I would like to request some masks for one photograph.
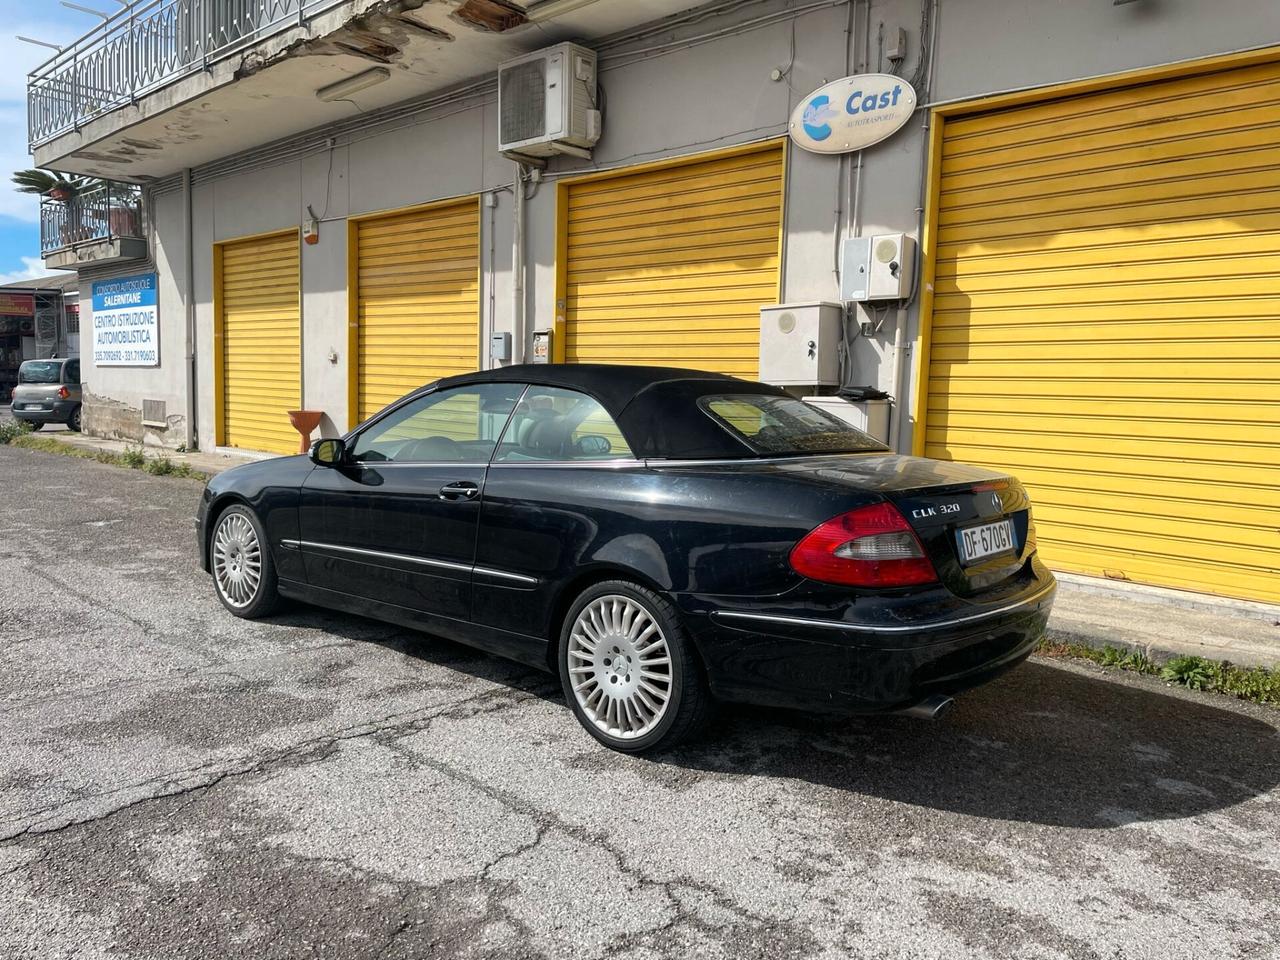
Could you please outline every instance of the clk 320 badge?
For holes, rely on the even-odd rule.
[[[941,515],[946,515],[960,512],[960,506],[957,502],[948,504],[941,504],[936,507],[931,507],[912,509],[911,514],[912,518],[917,519],[921,519]]]

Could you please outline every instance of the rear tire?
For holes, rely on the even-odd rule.
[[[257,619],[271,614],[279,605],[280,600],[272,555],[260,521],[252,510],[243,504],[234,504],[220,514],[213,526],[209,541],[210,567],[218,599],[233,615],[247,619]]]
[[[28,429],[32,432],[38,431],[44,426],[43,422],[35,421],[21,421],[27,424]]]
[[[81,432],[81,407],[76,405],[67,422],[67,425],[70,430],[77,433]]]
[[[695,650],[674,606],[665,597],[628,581],[612,580],[592,585],[577,598],[565,618],[559,643],[558,662],[565,697],[579,722],[599,741],[614,750],[634,754],[669,749],[699,733],[710,719],[714,705]]]

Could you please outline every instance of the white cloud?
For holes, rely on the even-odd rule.
[[[20,258],[23,265],[23,269],[0,274],[0,285],[23,282],[48,276],[50,272],[41,258],[24,256]]]
[[[26,104],[26,84],[28,72],[49,58],[53,51],[16,40],[14,34],[65,44],[92,27],[92,18],[69,12],[66,20],[41,19],[33,20],[24,16],[30,10],[14,11],[12,3],[0,2],[0,14],[7,13],[4,35],[0,37],[0,94],[0,214],[26,222],[38,221],[39,211],[38,197],[16,192],[9,182],[11,172],[32,167],[32,159],[27,151]]]
[[[7,17],[4,34],[0,36],[0,63],[5,65],[0,74],[0,100],[25,102],[27,74],[54,55],[55,51],[15,39],[19,35],[48,42],[65,45],[92,29],[96,21],[92,17],[69,11],[66,20],[60,21],[46,18],[36,19]]]

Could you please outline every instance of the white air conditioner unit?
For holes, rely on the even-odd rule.
[[[589,158],[589,150],[600,139],[601,117],[597,101],[597,61],[595,52],[571,43],[561,43],[506,62],[498,67],[499,151],[516,159],[530,158],[541,159],[564,153]]]

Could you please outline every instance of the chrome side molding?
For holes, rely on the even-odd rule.
[[[320,542],[288,539],[281,539],[280,544],[287,548],[323,550],[381,559],[394,560],[439,569],[485,575],[531,585],[538,584],[538,578],[499,569],[455,562]]]

